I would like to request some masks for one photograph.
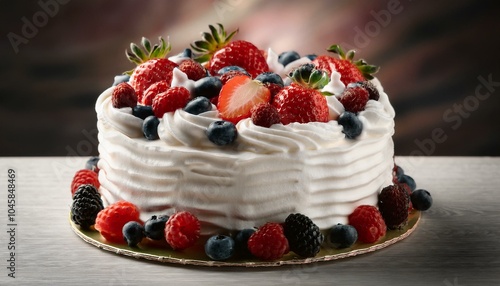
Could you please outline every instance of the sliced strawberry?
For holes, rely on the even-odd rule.
[[[218,100],[217,107],[222,119],[229,121],[235,124],[243,119],[251,116],[251,108],[258,104],[269,102],[271,97],[270,91],[263,85],[260,82],[252,80],[249,76],[240,75],[232,78],[222,87]]]

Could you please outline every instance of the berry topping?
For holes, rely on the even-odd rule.
[[[234,239],[235,241],[235,246],[236,248],[241,254],[246,255],[250,254],[250,253],[248,249],[248,241],[251,236],[256,230],[254,229],[243,229],[237,233]]]
[[[228,35],[224,29],[223,25],[218,24],[218,29],[209,24],[210,33],[206,32],[202,34],[203,41],[195,41],[191,46],[193,50],[203,54],[195,60],[199,62],[208,62],[207,67],[213,76],[222,68],[228,66],[238,66],[244,69],[254,78],[261,73],[269,70],[266,59],[260,50],[256,46],[249,42],[240,40],[231,42],[232,37],[236,34],[238,30],[234,31]]]
[[[205,245],[205,251],[206,255],[212,259],[217,261],[226,260],[232,257],[234,253],[235,247],[235,242],[231,237],[223,235],[217,235],[210,237],[207,241]]]
[[[396,184],[397,185],[391,185],[383,188],[378,197],[378,204],[379,210],[383,217],[387,227],[390,229],[398,229],[406,225],[408,218],[409,197],[405,189]]]
[[[411,200],[413,207],[417,210],[423,211],[427,210],[432,206],[433,200],[430,193],[427,191],[422,189],[418,189],[418,190],[413,191],[411,195]]]
[[[284,233],[289,242],[290,250],[303,257],[314,257],[320,250],[321,245],[324,239],[323,235],[320,231],[318,226],[312,222],[310,218],[302,214],[296,213],[298,214],[290,214],[286,219],[284,225]]]
[[[222,146],[230,144],[235,141],[238,133],[235,125],[229,121],[225,121],[221,120],[222,121],[215,121],[210,124],[206,130],[206,134],[209,140],[213,143],[217,145]]]
[[[353,62],[355,51],[351,50],[346,53],[343,50],[339,45],[333,45],[326,50],[338,54],[338,58],[326,55],[322,55],[317,57],[313,60],[313,64],[319,69],[324,70],[328,73],[329,77],[334,69],[341,74],[340,80],[346,85],[353,82],[368,80],[373,78],[372,74],[376,73],[378,71],[378,67],[372,65],[368,65],[363,59]]]
[[[165,113],[174,111],[181,108],[184,108],[191,98],[190,93],[186,88],[182,87],[171,87],[166,91],[157,95],[153,100],[152,108],[155,116],[161,119]]]
[[[159,139],[158,130],[158,126],[160,122],[158,118],[156,116],[152,115],[144,119],[142,127],[142,130],[144,135],[147,140],[155,140]]]
[[[139,118],[144,119],[150,116],[154,115],[151,105],[136,105],[132,110],[132,115]]]
[[[397,165],[394,165],[394,169],[393,169],[395,177],[398,183],[399,182],[400,182],[402,178],[405,173],[404,174],[404,169]]]
[[[168,82],[164,80],[151,84],[145,91],[142,99],[142,103],[147,106],[151,106],[154,98],[159,94],[167,91],[171,86],[170,82]]]
[[[100,185],[98,178],[98,176],[96,172],[88,169],[83,169],[76,172],[72,180],[71,187],[71,192],[72,196],[74,195],[79,186],[87,184],[93,185],[96,189],[99,189]]]
[[[167,215],[163,215],[159,216],[153,216],[148,220],[145,222],[144,227],[145,236],[153,240],[161,240],[165,239],[165,225],[169,218]]]
[[[166,240],[172,248],[178,250],[182,250],[187,248],[191,246],[196,242],[199,237],[200,233],[200,224],[198,219],[192,214],[186,211],[182,211],[174,214],[169,218],[166,224],[165,229],[165,234]]]
[[[122,75],[117,75],[114,77],[114,81],[112,85],[113,86],[115,86],[121,83],[125,83],[129,81],[130,77],[130,75],[124,74],[120,74]]]
[[[281,53],[278,57],[278,62],[285,66],[292,62],[297,60],[300,59],[300,55],[295,51],[288,51]]]
[[[248,248],[251,254],[256,257],[265,260],[275,260],[280,258],[289,252],[289,246],[288,241],[284,234],[284,230],[282,225],[278,223],[267,223],[259,228],[259,229],[252,234],[248,240]]]
[[[173,69],[178,66],[173,62],[165,58],[171,49],[170,43],[166,43],[161,37],[159,39],[160,43],[152,46],[149,40],[145,38],[142,38],[142,49],[134,43],[131,43],[131,51],[126,51],[127,58],[133,63],[138,64],[136,68],[129,72],[131,76],[129,81],[130,85],[134,88],[137,94],[138,102],[142,102],[144,93],[149,86],[159,81],[166,81],[169,85],[172,81]]]
[[[338,249],[351,247],[358,239],[358,235],[356,230],[353,226],[349,225],[344,225],[339,223],[331,228],[329,234],[328,239],[330,243],[333,247]]]
[[[219,95],[217,107],[219,111],[221,118],[232,122],[235,124],[242,119],[250,117],[252,108],[259,103],[265,103],[270,101],[270,91],[263,85],[259,82],[254,80],[247,76],[236,76],[227,82],[222,88]]]
[[[400,180],[398,181],[402,184],[407,184],[413,192],[415,190],[417,186],[415,181],[411,176],[403,174]]]
[[[365,88],[356,86],[350,88],[346,88],[342,94],[340,95],[339,100],[342,104],[344,106],[345,110],[353,113],[357,113],[364,110],[367,103],[369,99],[369,93]]]
[[[123,227],[127,222],[131,221],[135,221],[140,222],[139,216],[140,214],[138,208],[133,204],[129,202],[125,201],[119,201],[115,203],[108,206],[98,213],[95,224],[95,229],[99,231],[102,236],[107,240],[111,242],[119,243],[123,243],[124,239],[122,231]]]
[[[112,92],[112,103],[113,107],[118,108],[129,107],[133,107],[137,105],[137,96],[135,91],[134,88],[127,83],[121,83],[114,87],[114,88]]]
[[[235,70],[231,70],[221,75],[220,80],[223,86],[224,85],[228,82],[228,81],[234,77],[239,76],[250,76],[247,72],[243,71]]]
[[[348,84],[346,88],[360,87],[364,88],[368,91],[369,95],[369,99],[377,101],[379,99],[380,95],[378,90],[372,82],[368,81],[357,81],[359,82],[355,82]]]
[[[349,224],[355,228],[358,233],[358,241],[365,243],[373,243],[377,241],[381,238],[385,236],[387,227],[382,216],[376,207],[368,205],[361,205],[356,208],[353,213],[348,216]]]
[[[268,83],[276,84],[281,86],[282,88],[284,85],[284,83],[282,78],[277,74],[273,72],[265,72],[260,74],[254,79],[261,82],[265,84]]]
[[[209,99],[203,96],[200,96],[195,98],[188,102],[186,106],[184,107],[184,111],[185,111],[191,114],[197,115],[204,112],[209,111],[212,109],[212,105]]]
[[[90,185],[80,185],[75,193],[73,198],[73,202],[71,208],[71,218],[73,222],[81,227],[81,228],[86,229],[95,224],[96,218],[99,212],[104,208],[102,200],[97,190],[94,186]]]
[[[343,126],[343,128],[342,132],[345,134],[346,138],[353,139],[354,139],[360,135],[363,129],[363,125],[361,121],[359,119],[354,113],[346,111],[339,116],[338,120],[338,124],[342,126]]]
[[[90,170],[96,173],[100,172],[97,165],[100,159],[98,156],[93,156],[86,161],[85,168],[86,169]]]
[[[194,82],[194,88],[193,95],[197,97],[198,96],[203,96],[209,98],[209,99],[218,96],[220,91],[222,87],[222,83],[220,79],[217,77],[204,77],[204,78]]]
[[[207,75],[207,73],[204,67],[199,63],[193,60],[189,59],[184,61],[179,65],[179,69],[186,74],[189,79],[195,81],[199,80]]]
[[[251,109],[251,116],[252,122],[256,125],[264,127],[269,127],[274,124],[280,123],[280,117],[277,109],[272,105],[268,103],[262,103],[255,106]]]
[[[135,221],[129,221],[123,226],[122,231],[125,241],[130,247],[136,247],[143,239],[145,237],[144,232],[144,227],[139,223]]]

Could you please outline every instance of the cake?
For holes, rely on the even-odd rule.
[[[169,216],[182,212],[192,214],[199,222],[201,235],[226,234],[259,227],[271,222],[283,223],[292,213],[306,216],[323,234],[338,224],[349,225],[349,217],[360,206],[379,207],[379,195],[384,188],[397,184],[393,139],[395,112],[380,82],[371,75],[378,69],[360,60],[353,63],[354,51],[345,52],[335,44],[327,50],[336,54],[300,56],[292,51],[277,54],[272,50],[262,51],[249,42],[232,40],[235,32],[228,35],[220,25],[210,27],[211,33],[202,33],[205,42],[198,41],[179,55],[163,58],[172,47],[160,38],[160,43],[153,47],[147,39],[142,39],[143,49],[133,43],[127,56],[139,66],[99,96],[96,105],[99,147],[98,174],[98,189],[105,206],[125,201],[136,205],[142,222],[161,214]],[[145,72],[144,66],[156,61],[168,72]]]

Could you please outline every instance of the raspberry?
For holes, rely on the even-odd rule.
[[[114,88],[112,92],[112,103],[113,107],[118,108],[129,107],[133,107],[137,105],[137,96],[135,91],[133,87],[127,83],[121,83],[114,87]]]
[[[120,243],[124,243],[124,237],[122,231],[123,226],[130,221],[135,221],[140,222],[139,216],[140,214],[138,208],[133,204],[129,202],[125,201],[119,201],[115,203],[108,206],[98,213],[95,224],[95,229],[98,230],[105,239],[111,242]]]
[[[254,124],[260,126],[265,127],[269,127],[274,124],[279,123],[280,123],[280,119],[279,114],[276,108],[272,105],[268,103],[262,103],[255,106],[251,109],[251,118]]]
[[[153,100],[152,105],[153,111],[156,117],[162,118],[164,114],[168,112],[172,112],[180,108],[184,108],[191,98],[190,93],[186,88],[182,87],[171,87],[165,92],[158,94]]]
[[[277,223],[266,223],[251,235],[248,241],[248,248],[251,254],[261,259],[266,260],[273,260],[281,258],[284,255],[289,252],[289,246],[288,241],[284,234],[284,230],[282,225]]]
[[[167,81],[159,81],[149,86],[144,93],[144,95],[142,99],[142,103],[145,105],[152,105],[153,100],[157,95],[166,91],[170,88],[170,83]]]
[[[369,81],[359,81],[357,82],[349,83],[347,86],[347,88],[357,87],[361,87],[366,89],[368,91],[369,95],[369,99],[376,100],[377,102],[380,96],[379,92],[373,83]]]
[[[104,208],[102,200],[99,193],[96,188],[92,185],[80,185],[76,191],[74,195],[71,210],[71,218],[73,222],[81,227],[81,228],[86,229],[95,224],[96,218],[99,212]]]
[[[340,96],[339,100],[343,105],[346,111],[357,113],[365,109],[366,104],[369,99],[369,93],[365,88],[361,87],[353,87],[351,88],[346,88]]]
[[[387,228],[382,216],[376,207],[368,205],[361,205],[356,208],[353,213],[349,215],[348,220],[349,220],[349,224],[355,227],[358,233],[358,241],[365,243],[373,243],[385,236]]]
[[[314,257],[320,250],[321,245],[324,239],[323,235],[320,231],[318,226],[308,217],[302,214],[296,213],[298,214],[291,214],[286,218],[284,226],[284,231],[290,246],[290,250],[303,257]]]
[[[169,218],[165,226],[165,236],[166,240],[173,249],[182,250],[194,245],[200,234],[200,224],[198,219],[192,214],[186,211],[176,213]]]
[[[382,189],[379,195],[378,200],[378,204],[379,210],[382,215],[386,224],[389,229],[396,229],[400,228],[406,224],[408,217],[409,198],[408,194],[404,188],[402,188],[398,185],[391,185]]]
[[[71,185],[71,192],[73,197],[75,193],[79,186],[87,184],[93,185],[96,189],[99,189],[100,185],[98,178],[98,174],[95,172],[91,170],[86,169],[82,169],[82,170],[77,171],[74,176]]]
[[[190,80],[196,81],[208,75],[206,71],[201,64],[191,59],[187,59],[189,60],[184,60],[178,67],[181,71],[185,73]]]

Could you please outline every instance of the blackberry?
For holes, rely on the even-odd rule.
[[[324,239],[323,235],[320,231],[318,226],[311,221],[313,220],[302,214],[299,213],[295,214],[291,214],[286,218],[284,226],[284,233],[289,242],[290,250],[303,257],[314,257],[320,250],[321,245]]]
[[[72,216],[71,217],[72,221],[83,229],[87,229],[94,224],[98,213],[104,208],[102,200],[98,191],[93,185],[86,184],[79,186],[73,198],[73,201],[71,209]]]

